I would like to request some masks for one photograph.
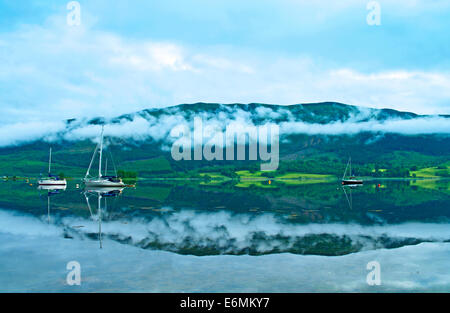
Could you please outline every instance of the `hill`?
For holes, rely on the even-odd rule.
[[[112,118],[74,119],[65,121],[57,131],[46,135],[0,147],[0,175],[34,177],[46,172],[49,146],[53,146],[54,171],[73,177],[82,177],[90,161],[99,132],[99,124],[106,124],[107,155],[121,170],[138,172],[140,177],[163,176],[196,176],[201,177],[200,173],[215,172],[231,177],[241,170],[258,171],[261,161],[176,161],[171,157],[170,149],[175,139],[170,135],[173,129],[180,126],[192,128],[194,117],[202,119],[204,126],[213,126],[221,131],[230,125],[244,131],[249,127],[258,127],[269,123],[278,125],[280,130],[280,164],[278,170],[280,175],[290,172],[341,175],[349,156],[352,158],[356,174],[367,176],[386,176],[405,177],[424,173],[428,176],[431,170],[436,177],[449,176],[450,142],[449,130],[450,120],[448,116],[428,116],[388,109],[372,109],[331,102],[292,105],[286,106],[256,103],[244,104],[193,103],[158,109],[149,109]],[[212,131],[205,131],[208,137]]]

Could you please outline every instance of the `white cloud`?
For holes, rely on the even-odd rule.
[[[353,135],[363,132],[371,132],[376,134],[393,133],[408,135],[434,134],[448,136],[450,132],[450,122],[448,118],[437,116],[428,116],[409,119],[390,118],[382,121],[375,119],[379,111],[371,109],[361,108],[344,121],[333,121],[327,124],[307,123],[284,108],[276,110],[264,107],[257,108],[254,113],[238,109],[231,110],[228,106],[222,106],[222,111],[211,113],[202,112],[193,115],[176,107],[155,117],[147,114],[145,118],[137,114],[131,115],[131,119],[126,118],[114,123],[108,123],[105,129],[105,135],[139,143],[151,139],[162,143],[161,148],[166,150],[177,138],[170,135],[173,129],[177,128],[190,130],[191,135],[200,130],[194,128],[194,117],[201,118],[203,129],[203,137],[196,135],[196,139],[203,139],[203,145],[207,142],[221,145],[227,142],[223,136],[235,132],[249,135],[251,141],[258,141],[256,129],[258,125],[274,123],[274,119],[284,119],[278,123],[282,141],[287,135],[298,134],[321,135]],[[42,123],[33,121],[29,122],[19,122],[0,126],[0,146],[16,145],[41,139],[50,142],[57,142],[62,140],[73,141],[88,139],[96,141],[100,133],[100,125],[89,125],[85,118],[67,125],[60,121]],[[258,124],[253,121],[259,120]]]
[[[303,122],[284,122],[280,124],[280,132],[283,134],[287,134],[340,135],[344,134],[351,135],[363,132],[397,133],[407,135],[430,134],[450,134],[450,120],[447,118],[433,116],[433,117],[418,118],[405,120],[397,119],[392,119],[382,122],[374,120],[370,120],[366,122],[338,122],[327,124],[311,124]]]
[[[175,71],[191,70],[193,69],[191,65],[185,62],[182,49],[178,45],[167,43],[148,43],[133,45],[129,45],[125,43],[119,43],[124,47],[117,53],[109,59],[112,65],[121,65],[128,69],[133,68],[140,71],[158,71],[168,69]]]
[[[364,73],[352,69],[326,66],[308,57],[291,58],[228,47],[192,47],[174,43],[124,38],[115,34],[93,30],[87,26],[68,28],[62,19],[51,18],[42,26],[25,26],[10,33],[0,33],[0,39],[4,53],[0,55],[0,82],[2,86],[0,96],[0,123],[4,124],[19,121],[42,121],[77,117],[114,116],[146,108],[201,101],[227,103],[241,102],[245,103],[256,102],[285,104],[326,101],[334,101],[377,108],[386,107],[421,113],[450,113],[450,73],[400,70]]]
[[[5,146],[14,145],[35,140],[41,138],[49,138],[50,141],[55,135],[55,133],[64,129],[64,123],[61,121],[57,121],[55,122],[21,122],[0,126],[0,146]]]

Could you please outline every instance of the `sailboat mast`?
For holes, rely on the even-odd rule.
[[[100,144],[99,162],[99,178],[103,177],[102,176],[102,172],[101,174],[102,168],[102,159],[103,143],[103,137],[104,127],[102,124],[102,128]]]
[[[348,161],[343,175],[342,180],[344,180],[346,176],[347,170],[349,166],[350,162],[350,158],[349,157],[349,161]],[[351,172],[351,169],[350,170]],[[350,175],[351,177],[351,174]]]
[[[350,177],[352,177],[352,173],[351,162],[351,157],[349,158],[350,172]]]
[[[99,148],[99,144],[97,144],[97,145],[92,156],[88,169],[85,176],[85,179],[89,176],[91,168],[95,158],[97,151]]]

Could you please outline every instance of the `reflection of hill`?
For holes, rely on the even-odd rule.
[[[313,223],[303,225],[293,224],[286,218],[270,213],[255,215],[244,213],[232,213],[228,211],[216,211],[202,212],[190,210],[181,210],[151,215],[118,217],[111,213],[102,225],[103,236],[122,243],[148,249],[165,250],[181,254],[206,255],[228,254],[235,255],[257,255],[289,252],[299,254],[328,255],[343,255],[364,250],[384,248],[396,248],[407,245],[413,245],[423,242],[439,242],[448,241],[450,237],[448,224],[407,223],[399,225],[378,225],[361,227],[361,225],[336,223],[321,224]],[[84,236],[95,239],[97,230],[95,221],[76,218],[59,220],[63,227],[71,230],[73,236]],[[70,226],[84,224],[84,228],[74,228]]]

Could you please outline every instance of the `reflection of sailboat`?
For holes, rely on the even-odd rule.
[[[37,187],[39,188],[37,189],[42,190],[46,190],[50,192],[48,193],[52,192],[59,193],[60,190],[64,190],[64,192],[67,188],[67,186],[65,185],[41,185]]]
[[[103,211],[102,208],[102,199],[104,199],[104,210],[107,211],[107,198],[111,197],[115,197],[119,196],[122,192],[123,188],[118,189],[116,188],[91,188],[86,190],[85,190],[84,194],[90,214],[92,219],[95,220],[91,207],[90,203],[89,198],[93,195],[97,196],[98,200],[97,219],[99,224],[98,231],[98,235],[100,247],[102,250],[102,232],[101,228],[102,216]]]
[[[351,161],[351,157],[350,157],[345,170],[342,180],[342,185],[358,185],[363,184],[363,180],[357,179],[355,178],[357,177],[352,176]],[[349,172],[349,178],[346,179],[347,170],[348,168],[350,169]]]
[[[353,208],[352,190],[357,188],[358,187],[362,185],[360,184],[355,184],[351,185],[348,185],[342,186],[342,188],[346,198],[349,205],[350,210],[354,209]],[[348,190],[348,194],[347,192],[346,190]]]
[[[37,188],[40,190],[46,190],[47,192],[47,207],[48,219],[48,223],[50,223],[50,208],[51,206],[50,197],[60,193],[61,190],[65,191],[66,189],[66,185],[59,185],[61,186],[56,185],[52,186],[46,185],[41,185]]]
[[[124,188],[104,187],[90,187],[92,188],[87,188],[85,189],[85,193],[93,193],[100,194],[104,197],[106,197],[114,195],[116,196],[121,194]]]
[[[38,184],[41,186],[66,186],[67,184],[66,179],[62,179],[57,175],[52,175],[51,172],[52,153],[52,149],[50,147],[49,158],[49,165],[48,176],[47,178],[43,178],[38,181]]]
[[[347,201],[349,205],[350,210],[354,209],[353,208],[352,197],[352,187],[349,188],[349,194],[347,194],[346,189],[346,187],[344,187],[342,188],[346,197]]]
[[[102,169],[103,147],[103,136],[104,128],[102,125],[102,130],[101,135],[100,142],[95,149],[89,167],[85,176],[84,181],[86,187],[112,187],[116,188],[125,187],[125,185],[122,181],[117,175],[113,176],[102,175]],[[98,177],[90,177],[90,171],[95,158],[96,152],[99,152],[99,164]]]

